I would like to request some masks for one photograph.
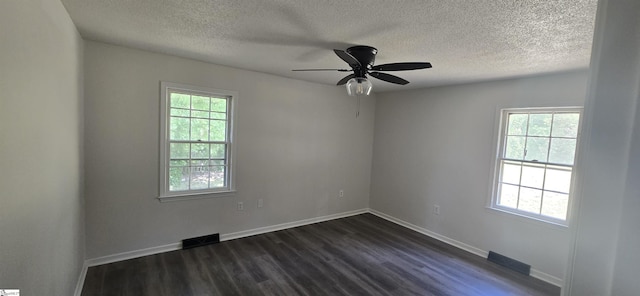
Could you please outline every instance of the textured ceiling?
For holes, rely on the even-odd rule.
[[[332,49],[344,49],[352,45],[368,45],[378,48],[377,63],[425,61],[433,64],[433,69],[390,73],[412,81],[407,86],[400,86],[372,79],[375,92],[463,83],[586,68],[589,63],[597,0],[420,0],[416,1],[332,0],[118,0],[62,0],[82,36],[88,39],[197,59],[213,63],[327,84],[335,84],[346,73],[332,72],[291,72],[291,69],[314,68],[345,68],[346,64],[333,53]]]

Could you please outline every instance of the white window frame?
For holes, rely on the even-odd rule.
[[[161,81],[161,105],[160,128],[160,189],[159,197],[160,201],[167,201],[189,199],[193,199],[233,195],[236,190],[236,163],[235,159],[236,151],[236,144],[235,146],[238,92],[234,91],[216,89]],[[227,114],[228,120],[226,142],[228,148],[226,149],[227,169],[225,176],[227,182],[225,187],[202,189],[193,189],[181,191],[169,191],[169,185],[170,141],[169,137],[170,127],[170,95],[172,91],[191,94],[227,98]]]
[[[494,149],[495,153],[492,165],[492,181],[489,202],[487,208],[514,215],[565,227],[569,225],[571,209],[574,199],[576,172],[575,173],[576,166],[575,162],[580,144],[580,139],[583,117],[583,107],[573,106],[571,107],[548,107],[526,108],[505,108],[499,109],[499,120],[497,124],[497,135],[493,143],[497,143]],[[576,142],[576,148],[574,152],[574,162],[572,166],[564,165],[571,168],[572,172],[568,197],[567,213],[565,220],[525,211],[504,206],[498,204],[498,200],[500,195],[501,167],[501,162],[504,158],[506,143],[506,138],[509,114],[560,113],[567,113],[565,112],[578,113],[579,118]],[[541,164],[555,165],[554,164],[546,162],[535,162]]]

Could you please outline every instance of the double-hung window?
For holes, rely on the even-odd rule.
[[[500,129],[491,207],[496,209],[553,223],[565,225],[571,198],[575,155],[578,139],[581,108],[545,108],[543,109],[502,109]]]
[[[160,198],[207,194],[212,195],[234,191],[234,116],[237,96],[235,92],[161,82],[161,133]]]

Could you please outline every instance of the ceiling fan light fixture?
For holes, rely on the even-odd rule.
[[[356,77],[349,80],[346,84],[347,92],[349,96],[368,96],[372,89],[372,84],[367,78],[361,77]]]

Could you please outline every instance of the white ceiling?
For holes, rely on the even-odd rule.
[[[62,0],[83,38],[196,59],[213,63],[327,84],[334,84],[348,73],[332,72],[291,72],[292,69],[315,68],[346,68],[346,64],[333,53],[332,49],[345,49],[352,45],[368,45],[378,48],[376,64],[395,62],[432,62],[433,69],[389,73],[412,81],[407,86],[400,86],[373,79],[375,92],[463,83],[587,68],[589,63],[597,0],[418,0],[412,1],[368,0],[131,0]]]

